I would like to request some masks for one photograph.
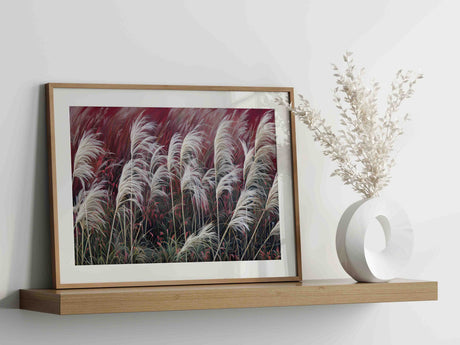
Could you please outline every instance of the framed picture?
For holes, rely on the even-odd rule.
[[[298,218],[294,119],[287,109],[274,104],[274,96],[293,98],[293,88],[77,84],[47,84],[50,182],[54,287],[62,288],[232,283],[241,282],[301,281],[300,240]]]

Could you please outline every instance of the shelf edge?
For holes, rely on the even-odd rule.
[[[423,301],[432,301],[438,299],[438,284],[434,281],[406,281],[387,283],[352,283],[315,285],[308,281],[300,283],[237,284],[221,286],[192,286],[177,288],[154,287],[150,288],[120,288],[72,290],[20,290],[20,308],[30,310],[64,315],[79,314],[134,312],[188,310],[272,307],[343,304],[394,302]]]

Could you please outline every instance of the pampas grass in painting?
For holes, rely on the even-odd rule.
[[[146,108],[102,107],[70,107],[74,219],[74,252],[76,265],[231,261],[254,260],[277,260],[281,259],[277,168],[274,111],[265,109]]]

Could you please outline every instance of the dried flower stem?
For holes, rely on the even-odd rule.
[[[354,63],[352,53],[346,52],[343,57],[346,67],[342,72],[336,65],[332,65],[337,86],[334,90],[333,100],[339,112],[341,129],[335,133],[322,117],[319,111],[311,107],[310,102],[300,95],[298,105],[293,108],[286,100],[279,97],[274,100],[279,104],[286,106],[313,132],[313,137],[323,148],[323,153],[337,163],[337,167],[330,176],[339,175],[346,185],[351,185],[354,190],[367,198],[376,196],[390,182],[390,172],[396,161],[392,156],[396,138],[404,133],[403,126],[409,119],[408,115],[400,118],[394,116],[403,101],[413,96],[415,83],[424,76],[411,72],[398,71],[396,77],[391,86],[391,92],[387,99],[387,107],[383,115],[379,114],[377,105],[379,84],[375,81],[368,88],[363,80],[364,68],[358,71]]]

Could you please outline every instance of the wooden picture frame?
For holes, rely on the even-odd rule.
[[[301,263],[294,117],[289,111],[273,102],[272,97],[281,95],[293,102],[293,89],[285,87],[251,87],[50,83],[46,87],[47,107],[53,286],[58,289],[76,288],[265,282],[278,281],[301,281]],[[216,143],[227,138],[223,149],[231,153],[221,163]],[[172,143],[198,143],[196,148],[176,152]],[[265,166],[255,164],[261,156],[251,157],[253,153],[271,152]],[[256,176],[264,176],[263,182],[251,185],[244,169]],[[128,192],[120,196],[123,182],[130,185]],[[275,207],[269,208],[269,197],[276,194]],[[262,139],[262,129],[274,130]],[[189,193],[185,186],[189,180],[194,181]],[[128,171],[130,177],[122,180],[122,173]],[[170,211],[166,211],[167,200],[172,201]],[[158,186],[152,182],[156,173]],[[223,193],[217,187],[223,185]]]

